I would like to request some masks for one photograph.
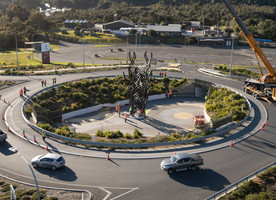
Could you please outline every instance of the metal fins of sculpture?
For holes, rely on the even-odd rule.
[[[136,56],[135,52],[129,52],[129,54],[130,64],[128,68],[130,81],[129,79],[130,84],[128,89],[129,95],[130,115],[134,115],[139,112],[139,117],[141,113],[141,115],[144,116],[146,105],[148,98],[148,89],[150,82],[150,81],[152,74],[150,70],[150,65],[153,55],[151,52],[151,57],[149,60],[147,54],[147,50],[144,54],[144,57],[146,62],[146,66],[142,69],[137,67],[135,63],[136,57]]]

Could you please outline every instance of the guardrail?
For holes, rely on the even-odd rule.
[[[197,70],[205,73],[215,74],[214,75],[226,77],[230,78],[234,78],[239,79],[246,80],[247,78],[240,76],[232,76],[234,75],[228,76],[230,75],[220,73],[215,71],[216,70],[212,70],[212,71],[209,69],[208,69],[201,68]]]
[[[235,129],[247,120],[251,112],[251,105],[247,98],[245,97],[244,97],[248,103],[249,111],[248,115],[241,121],[233,126],[218,132],[205,136],[197,138],[192,139],[175,141],[171,142],[149,143],[133,144],[111,143],[96,142],[80,140],[66,137],[64,136],[58,135],[51,132],[43,129],[30,122],[26,117],[23,112],[26,105],[27,105],[31,98],[44,91],[52,88],[60,84],[57,84],[37,92],[31,96],[26,100],[22,106],[21,111],[22,116],[26,123],[32,128],[38,132],[42,133],[43,132],[48,136],[59,139],[65,141],[74,143],[78,143],[84,145],[88,145],[104,147],[128,148],[146,148],[162,146],[179,145],[187,144],[192,143],[203,141],[213,137],[219,136],[225,134],[231,130]],[[223,86],[221,85],[221,87],[225,87]],[[97,77],[92,77],[95,78]]]
[[[234,183],[220,191],[205,199],[206,200],[216,200],[226,195],[234,190],[235,190],[242,185],[243,185],[244,182],[248,182],[256,177],[261,173],[271,167],[276,165],[276,161],[274,161],[274,162],[252,173],[240,180]]]

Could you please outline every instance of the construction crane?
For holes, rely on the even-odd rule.
[[[275,101],[276,101],[276,73],[270,62],[268,60],[261,49],[257,44],[254,38],[235,11],[234,9],[228,0],[222,0],[225,4],[242,30],[243,31],[243,35],[254,52],[256,56],[257,57],[258,57],[268,71],[268,74],[264,75],[261,68],[260,64],[258,60],[258,66],[261,76],[258,80],[251,79],[247,79],[245,82],[245,86],[243,87],[243,91],[252,93],[252,94],[255,98],[259,97],[266,100],[270,102],[268,98],[272,97],[271,98]]]

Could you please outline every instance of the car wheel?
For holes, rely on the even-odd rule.
[[[192,166],[191,169],[193,171],[195,171],[197,168],[197,166]]]
[[[52,170],[56,170],[57,169],[56,166],[53,165],[51,168]]]
[[[33,167],[35,168],[38,167],[37,163],[33,163]]]
[[[168,174],[173,174],[175,172],[173,168],[171,168],[168,170]]]

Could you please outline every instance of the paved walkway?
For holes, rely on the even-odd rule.
[[[159,100],[149,101],[147,104],[147,117],[144,119],[139,119],[131,117],[128,118],[127,123],[125,123],[124,118],[124,114],[127,113],[128,115],[129,106],[122,107],[122,111],[120,117],[115,111],[115,109],[111,109],[105,110],[98,112],[91,113],[66,120],[66,124],[72,127],[76,128],[76,132],[87,133],[93,135],[95,135],[98,130],[106,131],[111,130],[119,130],[125,133],[133,133],[134,130],[137,129],[147,137],[153,137],[159,134],[162,135],[166,135],[177,132],[182,133],[195,129],[193,119],[194,114],[199,113],[203,114],[204,110],[204,100],[200,98],[184,97],[173,97]]]
[[[215,138],[204,143],[200,143],[188,145],[166,147],[151,149],[126,150],[122,149],[114,151],[111,151],[110,157],[120,159],[140,159],[159,158],[168,157],[174,153],[174,151],[183,152],[197,153],[215,150],[220,148],[229,147],[230,141],[232,140],[236,143],[260,130],[260,128],[264,125],[267,118],[267,114],[265,109],[261,103],[250,95],[244,94],[250,101],[254,110],[251,115],[248,121],[241,126],[224,136]],[[47,138],[44,142],[40,135],[26,124],[21,114],[21,110],[24,100],[19,98],[18,97],[6,111],[5,116],[5,122],[14,134],[36,145],[38,145],[45,149],[47,144],[50,151],[53,151],[85,156],[101,158],[106,158],[107,149],[89,148],[82,147],[80,146],[68,145],[54,139]],[[149,116],[152,115],[156,117],[158,121],[158,123],[163,125],[162,127],[168,128],[169,125],[176,126],[180,126],[177,121],[177,116],[173,115],[176,113],[188,113],[189,106],[184,106],[186,102],[184,98],[184,102],[179,103],[183,105],[185,110],[177,110],[176,107],[172,109],[168,108],[159,113],[153,109],[149,112]],[[155,135],[159,130],[157,126],[152,129],[152,134]],[[162,104],[162,107],[165,107],[171,103]],[[175,117],[167,119],[167,116],[174,116]],[[127,124],[128,126],[132,126],[137,124]],[[176,101],[173,98],[167,101]],[[108,120],[100,123],[109,123]],[[117,120],[122,121],[117,115]],[[144,123],[146,127],[151,125]],[[23,137],[23,129],[26,137]],[[34,137],[36,138],[37,142],[34,142]],[[179,114],[179,116],[188,116]],[[125,125],[125,123],[121,123],[121,125]],[[151,131],[142,131],[144,132],[151,132]],[[166,135],[166,131],[162,131]],[[135,121],[135,123],[139,123]]]

